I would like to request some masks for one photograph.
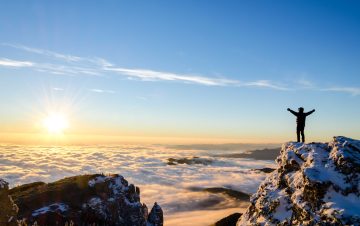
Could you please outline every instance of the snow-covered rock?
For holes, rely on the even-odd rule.
[[[248,225],[360,225],[360,141],[344,137],[334,137],[334,141],[327,143],[311,143],[307,144],[292,142],[284,144],[281,151],[280,156],[276,159],[278,166],[277,170],[270,174],[267,178],[260,186],[257,192],[250,198],[251,204],[239,220],[237,226]]]
[[[84,175],[66,178],[49,184],[38,182],[24,185],[11,189],[10,193],[14,199],[14,202],[19,206],[18,219],[26,219],[26,222],[30,225],[37,221],[37,225],[64,225],[71,222],[75,225],[79,225],[146,226],[163,226],[163,214],[160,206],[156,202],[149,215],[147,206],[140,202],[140,189],[132,184],[130,184],[121,176],[116,174],[107,176],[99,174],[94,175]]]

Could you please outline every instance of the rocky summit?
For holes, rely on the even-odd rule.
[[[161,208],[156,202],[149,214],[147,205],[140,203],[140,189],[132,184],[130,184],[121,176],[116,174],[107,176],[100,174],[85,175],[70,177],[51,183],[37,182],[16,187],[9,190],[6,181],[0,180],[0,198],[1,204],[0,225],[84,225],[135,226],[163,226],[163,213]]]
[[[334,137],[333,141],[328,143],[311,143],[307,144],[292,142],[284,144],[279,156],[276,160],[278,167],[260,186],[257,192],[250,198],[251,204],[237,222],[237,226],[248,225],[360,225],[360,141],[344,137]]]

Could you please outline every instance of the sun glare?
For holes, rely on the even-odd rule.
[[[47,129],[49,133],[54,134],[62,134],[66,128],[67,129],[69,126],[69,124],[67,118],[61,114],[56,113],[48,115],[43,121],[43,124],[46,129]]]

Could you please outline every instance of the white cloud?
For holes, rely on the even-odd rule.
[[[26,61],[18,61],[5,58],[0,58],[0,66],[13,67],[30,67],[34,65],[32,62]]]
[[[97,76],[111,73],[116,73],[127,77],[127,79],[137,79],[143,81],[170,81],[195,84],[210,86],[224,86],[247,87],[265,88],[282,91],[305,89],[310,89],[316,91],[321,91],[344,92],[355,96],[360,95],[360,87],[336,87],[324,88],[316,87],[311,81],[304,79],[295,80],[296,86],[292,87],[286,84],[277,83],[269,80],[243,81],[224,78],[218,78],[198,75],[178,73],[159,71],[148,69],[119,67],[102,58],[96,57],[81,57],[42,49],[34,48],[16,44],[2,43],[2,45],[28,52],[38,54],[63,61],[64,63],[43,62],[38,63],[27,61],[21,61],[4,58],[0,58],[0,66],[9,67],[30,67],[38,71],[62,75],[93,75]],[[115,91],[98,89],[92,89],[91,92],[105,93],[103,92],[113,93]]]
[[[95,89],[94,87],[94,89],[90,89],[89,91],[97,93],[111,93],[112,94],[116,92],[112,90]]]
[[[315,91],[319,91],[336,92],[340,92],[349,94],[353,96],[357,96],[360,95],[360,87],[341,86],[337,86],[323,87],[319,86],[313,82],[309,80],[305,79],[301,79],[293,81],[300,87],[295,88],[298,89],[307,89]]]
[[[34,64],[34,68],[39,71],[43,72],[47,72],[55,74],[72,75],[82,75],[80,74],[87,75],[94,75],[99,76],[97,75],[102,75],[101,71],[95,68],[86,67],[82,67],[69,65],[62,65],[54,64],[45,63],[41,64]]]
[[[64,91],[64,89],[62,88],[57,87],[53,87],[52,90],[57,91]]]
[[[65,61],[66,64],[40,63],[34,64],[31,65],[38,71],[64,75],[101,75],[105,73],[114,72],[125,76],[129,79],[135,78],[144,81],[173,81],[211,86],[228,86],[251,87],[259,87],[280,90],[287,90],[287,88],[282,86],[277,85],[267,80],[262,80],[245,83],[237,80],[222,78],[216,78],[204,76],[158,71],[147,69],[135,69],[119,67],[102,58],[96,57],[89,58],[87,57],[82,57],[66,54],[59,53],[52,51],[29,47],[22,45],[16,44],[2,43],[2,45],[45,56],[58,59]]]
[[[341,92],[348,93],[354,96],[360,95],[360,87],[332,87],[330,88],[322,89],[322,91],[326,91]]]
[[[226,79],[213,78],[201,76],[188,75],[184,74],[179,74],[168,72],[163,72],[145,69],[131,69],[115,67],[106,67],[105,70],[117,72],[117,73],[129,76],[138,78],[145,81],[155,81],[159,80],[174,81],[181,81],[187,83],[194,83],[203,85],[214,86],[219,86],[234,85],[239,83],[239,81]]]
[[[61,54],[47,50],[39,49],[25,46],[16,44],[6,43],[2,43],[2,45],[11,47],[23,50],[29,52],[44,55],[48,56],[62,59],[67,61],[71,61],[75,62],[80,61],[83,59],[80,57],[69,55]]]
[[[68,54],[64,54],[52,51],[36,48],[34,48],[22,45],[9,43],[2,43],[3,46],[6,46],[22,50],[28,52],[55,58],[62,60],[64,60],[67,62],[81,62],[83,61],[91,63],[96,64],[103,67],[112,65],[111,63],[102,58],[96,57],[91,58],[87,57],[81,57]]]
[[[248,86],[252,87],[269,88],[279,90],[290,90],[287,87],[278,85],[271,82],[272,81],[266,80],[258,80],[258,81],[243,83],[244,84],[240,84],[240,86]]]

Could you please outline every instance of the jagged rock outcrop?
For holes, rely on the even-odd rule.
[[[155,202],[154,206],[153,207],[148,216],[148,221],[151,225],[158,226],[163,226],[163,212],[160,206]]]
[[[267,178],[260,186],[258,190],[251,198],[251,204],[239,220],[237,226],[244,225],[360,225],[360,141],[344,137],[334,137],[333,141],[329,143],[311,143],[307,144],[292,142],[283,145],[280,155],[277,159],[278,169],[271,173]]]
[[[211,226],[235,226],[238,220],[241,216],[243,214],[239,213],[234,213],[218,221],[213,225]]]
[[[16,226],[17,224],[17,218],[18,208],[16,204],[13,201],[10,195],[9,194],[9,190],[8,183],[0,178],[0,225],[9,226]]]
[[[140,203],[140,189],[132,184],[129,185],[127,181],[121,176],[116,174],[107,176],[99,174],[93,175],[84,175],[66,178],[52,183],[47,183],[37,182],[16,187],[10,190],[10,194],[19,208],[17,219],[25,219],[29,226],[35,222],[39,225],[64,225],[69,222],[75,225],[142,226],[163,226],[163,214],[160,206],[156,202],[149,215],[147,205]]]

